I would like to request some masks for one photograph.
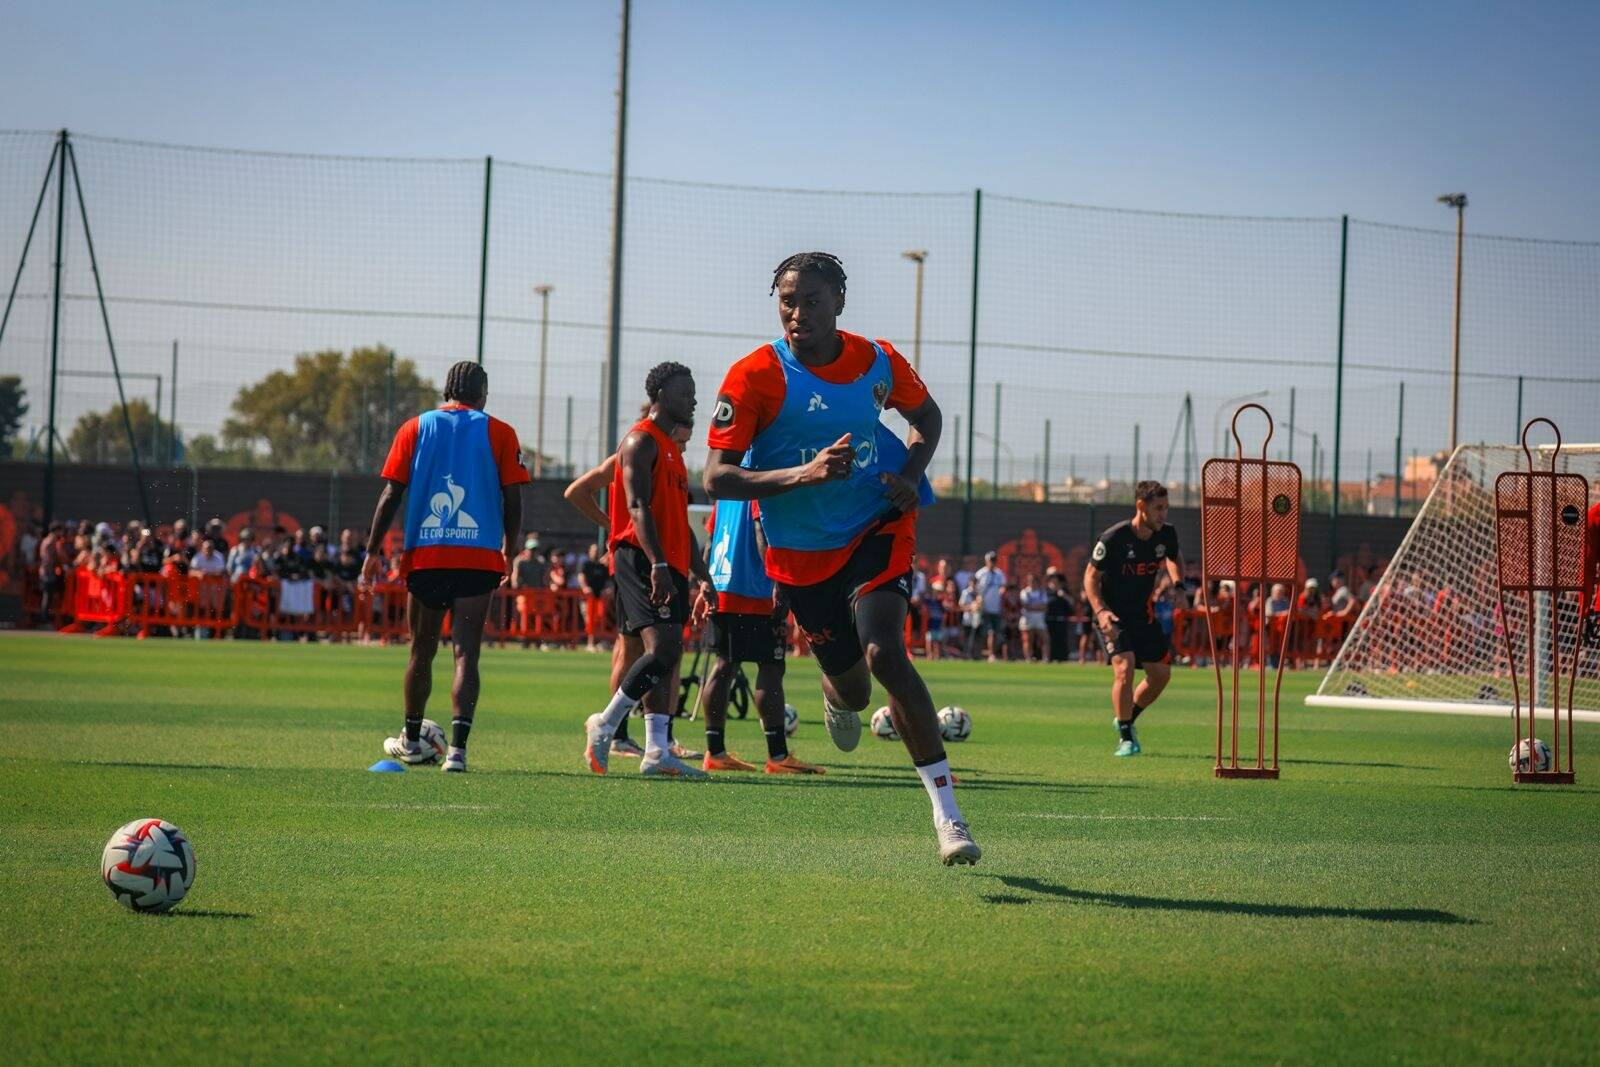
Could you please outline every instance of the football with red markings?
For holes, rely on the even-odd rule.
[[[185,897],[195,878],[195,859],[192,845],[184,832],[174,824],[155,818],[133,820],[119,828],[106,844],[102,858],[102,873],[105,884],[119,902],[133,911],[158,913],[170,910]]]

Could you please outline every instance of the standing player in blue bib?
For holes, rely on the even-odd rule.
[[[770,774],[822,774],[824,769],[803,762],[788,751],[785,718],[784,682],[788,607],[782,598],[774,599],[774,584],[765,571],[759,522],[753,500],[717,501],[709,548],[709,571],[718,596],[707,625],[707,640],[716,658],[705,680],[701,698],[708,746],[702,766],[708,771],[754,771],[758,769],[726,750],[725,731],[730,686],[739,663],[756,664],[755,700],[769,755],[763,769]]]
[[[521,536],[521,486],[531,480],[520,460],[516,432],[507,424],[484,414],[489,379],[480,364],[462,361],[451,367],[446,379],[443,406],[407,421],[397,433],[381,474],[385,480],[370,530],[362,576],[369,585],[379,577],[381,542],[405,499],[404,546],[399,568],[407,583],[410,657],[405,676],[404,732],[385,741],[385,752],[408,764],[431,762],[437,754],[420,742],[420,731],[432,683],[432,666],[447,611],[452,613],[452,643],[455,661],[451,737],[443,768],[446,772],[466,771],[466,748],[480,689],[478,663],[482,634],[493,593],[505,577]]]
[[[931,799],[942,863],[975,864],[981,853],[958,806],[932,699],[906,652],[904,630],[911,588],[919,488],[940,436],[942,416],[919,376],[889,344],[837,330],[837,318],[844,308],[846,276],[837,257],[813,251],[790,256],[772,276],[784,335],[741,359],[727,373],[713,414],[704,482],[708,494],[719,500],[761,500],[767,574],[779,584],[823,671],[824,718],[834,742],[843,752],[856,748],[874,677],[888,692],[891,715]],[[883,408],[899,410],[912,427],[908,450],[892,433],[879,433]]]

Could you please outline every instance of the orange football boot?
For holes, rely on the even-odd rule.
[[[808,764],[798,759],[794,754],[790,753],[781,761],[774,760],[769,758],[766,762],[764,770],[768,774],[814,774],[819,775],[827,773],[823,767]]]
[[[756,771],[757,767],[740,759],[733,752],[725,752],[720,755],[708,753],[703,758],[702,766],[705,771]]]

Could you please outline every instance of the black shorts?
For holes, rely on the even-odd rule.
[[[710,615],[706,633],[707,643],[717,657],[731,663],[784,664],[787,641],[785,621],[774,620],[770,614],[760,614],[717,611]]]
[[[1170,661],[1170,639],[1159,623],[1142,615],[1130,613],[1118,615],[1123,619],[1110,634],[1096,627],[1097,634],[1108,659],[1131,652],[1135,659],[1135,667],[1141,668],[1148,664],[1166,663]]]
[[[855,624],[855,606],[858,596],[881,589],[891,591],[910,602],[912,586],[912,559],[915,512],[887,520],[880,528],[868,534],[836,573],[819,583],[802,586],[781,584],[797,623],[806,635],[813,654],[824,673],[836,677],[855,665],[864,655]]]
[[[673,594],[666,604],[658,606],[650,602],[652,565],[643,551],[632,544],[625,543],[617,546],[613,552],[616,592],[621,633],[631,635],[652,626],[675,625],[681,628],[689,619],[689,595],[687,577],[673,569],[667,570],[672,579]]]
[[[448,610],[456,599],[476,597],[492,592],[500,585],[503,574],[480,569],[431,568],[413,571],[405,578],[408,591],[428,608],[438,611]]]

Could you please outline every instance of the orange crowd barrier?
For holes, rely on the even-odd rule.
[[[90,625],[103,624],[103,628],[95,633],[96,637],[115,636],[120,625],[128,618],[130,610],[130,589],[124,575],[116,572],[98,575],[84,568],[68,575],[63,601],[70,613],[70,621],[59,628],[63,632],[84,632]]]

